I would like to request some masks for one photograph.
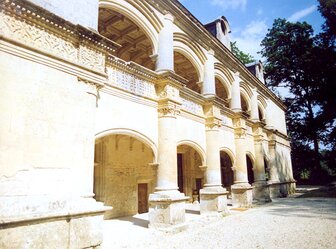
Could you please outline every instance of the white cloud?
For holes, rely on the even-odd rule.
[[[317,6],[315,5],[313,5],[309,7],[296,12],[291,15],[288,19],[288,21],[292,22],[296,22],[306,16],[310,14],[316,10],[317,8]]]
[[[242,29],[238,32],[233,33],[231,39],[232,41],[236,41],[237,43],[238,48],[244,52],[247,53],[251,54],[255,59],[260,59],[261,56],[256,53],[261,50],[260,44],[262,39],[264,38],[267,32],[268,26],[267,26],[265,21],[253,21],[248,24]]]
[[[221,7],[223,10],[232,9],[238,9],[245,10],[247,4],[247,0],[211,0],[211,4],[215,6]]]

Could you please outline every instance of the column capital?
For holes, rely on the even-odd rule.
[[[205,124],[206,128],[206,130],[218,130],[221,126],[221,119],[219,119],[215,117],[207,117],[206,120]]]
[[[221,113],[220,112],[220,108],[217,104],[215,100],[215,98],[209,98],[209,100],[205,103],[203,108],[206,119],[205,126],[206,124],[206,130],[216,130],[221,127],[222,121]]]
[[[161,100],[163,101],[159,101],[158,106],[158,112],[159,118],[166,117],[176,118],[180,113],[180,109],[181,105],[180,104],[173,101],[165,100]]]

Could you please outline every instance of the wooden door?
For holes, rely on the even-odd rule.
[[[148,185],[145,183],[142,183],[138,184],[138,213],[144,213],[148,212],[148,202],[147,198],[148,190]]]

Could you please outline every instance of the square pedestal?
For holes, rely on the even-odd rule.
[[[3,198],[0,206],[0,210],[5,207],[6,202],[16,208],[11,212],[7,212],[8,216],[0,219],[0,248],[6,249],[15,248],[79,248],[99,248],[103,240],[103,231],[102,227],[104,211],[111,209],[106,207],[92,199],[86,198],[77,198],[73,200],[57,199],[44,200],[48,197],[44,197],[43,201],[25,200],[10,200],[10,198]],[[21,211],[20,213],[14,213]]]
[[[270,193],[269,185],[265,182],[260,183],[256,182],[258,183],[253,183],[253,200],[257,200],[259,202],[271,202]]]
[[[228,191],[225,190],[227,189],[220,187],[216,187],[218,188],[209,188],[201,189],[200,192],[200,211],[201,215],[208,215],[212,216],[212,215],[216,216],[220,213],[224,214],[228,213],[227,204],[227,197]]]
[[[242,184],[244,185],[238,184],[236,184],[232,186],[232,203],[233,207],[251,208],[252,207],[253,195],[252,191],[253,187],[251,185],[247,184]]]
[[[269,182],[270,197],[272,198],[276,198],[281,197],[280,190],[280,184],[278,181],[277,183]]]
[[[189,199],[189,197],[187,197],[183,194],[176,191],[171,192],[169,191],[163,191],[150,194],[149,199],[150,208],[149,215],[149,227],[158,230],[168,232],[178,232],[186,229],[187,227],[185,223],[185,201]]]

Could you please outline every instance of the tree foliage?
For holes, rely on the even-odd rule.
[[[335,114],[336,98],[336,86],[334,78],[336,74],[336,52],[335,52],[333,36],[329,34],[329,29],[324,30],[321,34],[314,36],[312,27],[306,22],[301,23],[299,22],[293,23],[289,22],[284,19],[276,19],[261,44],[262,48],[261,55],[267,59],[265,65],[266,81],[268,86],[272,88],[283,86],[289,89],[290,94],[286,96],[284,100],[288,107],[287,116],[287,124],[292,141],[293,157],[293,161],[294,167],[299,171],[304,169],[308,169],[315,173],[315,178],[320,176],[322,169],[327,163],[327,168],[335,168],[335,165],[325,156],[336,150],[335,143],[335,130],[336,118]],[[321,154],[321,147],[328,150],[326,153]],[[329,16],[330,10],[324,10]],[[321,4],[320,9],[324,8]],[[309,157],[309,163],[306,162]]]
[[[231,50],[234,55],[244,64],[248,64],[255,61],[255,60],[251,54],[245,53],[238,48],[236,42],[235,40],[235,42],[231,42]]]

